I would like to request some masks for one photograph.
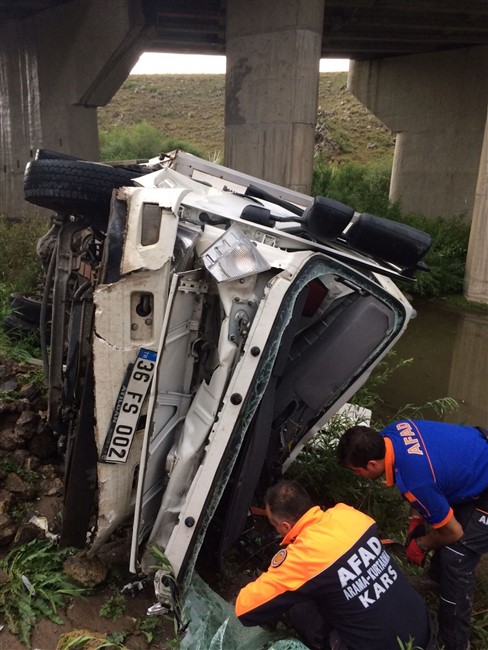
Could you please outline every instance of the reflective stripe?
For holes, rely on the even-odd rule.
[[[465,557],[465,554],[452,548],[451,546],[446,546],[445,548],[450,551],[463,557]]]
[[[393,445],[392,441],[387,437],[384,438],[386,451],[385,454],[385,478],[387,486],[393,486],[395,482],[394,479],[393,467],[395,458],[394,452]]]
[[[438,482],[437,481],[436,477],[430,457],[427,447],[424,440],[418,427],[412,420],[408,420],[408,422],[410,422],[412,426],[415,430],[418,436],[422,442],[423,448],[424,446],[424,451],[427,457],[428,462],[431,470],[434,483]]]
[[[445,525],[451,520],[454,515],[453,509],[451,508],[450,508],[448,513],[444,519],[440,522],[433,524],[431,524],[434,529],[440,528]]]

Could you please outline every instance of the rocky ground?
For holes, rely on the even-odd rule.
[[[28,381],[32,373],[31,364],[11,362],[0,365],[0,560],[10,552],[35,539],[56,539],[62,514],[63,462],[58,450],[56,439],[46,421],[47,405],[42,387]],[[173,622],[168,618],[148,619],[145,615],[147,608],[155,602],[152,584],[133,597],[119,594],[121,587],[134,578],[128,572],[128,537],[123,532],[109,542],[96,558],[88,558],[84,552],[73,553],[64,563],[64,571],[78,584],[89,588],[86,595],[66,600],[65,607],[58,610],[63,623],[58,624],[43,618],[33,629],[30,648],[38,650],[60,650],[68,647],[97,649],[108,634],[120,644],[102,647],[127,648],[137,650],[174,648]],[[2,614],[2,596],[0,593],[0,650],[19,650],[26,647],[10,632]],[[99,638],[84,645],[69,646],[69,638],[83,636]],[[0,570],[0,589],[9,577]]]

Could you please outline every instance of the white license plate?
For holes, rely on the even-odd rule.
[[[142,408],[156,367],[157,353],[151,350],[141,348],[135,362],[129,366],[118,396],[100,457],[101,461],[111,463],[125,463],[127,460]]]

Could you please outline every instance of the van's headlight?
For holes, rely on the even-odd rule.
[[[201,258],[206,268],[218,282],[233,280],[255,274],[270,269],[270,266],[251,241],[237,225],[233,224],[224,234],[202,253]]]

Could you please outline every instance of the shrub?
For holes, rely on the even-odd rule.
[[[431,298],[462,293],[463,289],[466,259],[469,238],[470,226],[463,221],[463,215],[456,216],[450,219],[444,219],[440,217],[433,219],[420,214],[410,213],[397,220],[429,233],[433,242],[431,249],[424,259],[431,271],[425,273],[418,273],[412,291],[419,295]]]
[[[112,161],[140,159],[147,159],[155,156],[162,152],[166,152],[176,149],[182,149],[197,156],[206,157],[203,153],[190,144],[183,141],[165,137],[155,128],[145,121],[135,125],[119,128],[99,132],[101,161]]]
[[[387,163],[368,165],[362,165],[355,163],[349,163],[342,165],[328,164],[320,157],[315,161],[312,185],[312,194],[326,196],[340,201],[349,205],[359,212],[368,212],[382,217],[395,219],[400,216],[400,209],[399,204],[389,202],[389,189],[391,173],[391,165]]]

